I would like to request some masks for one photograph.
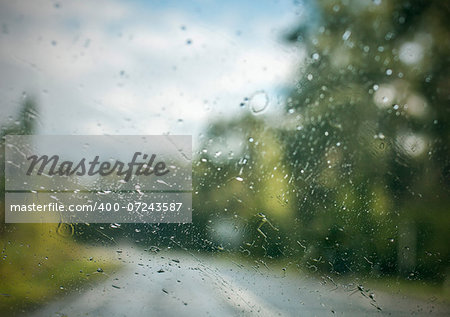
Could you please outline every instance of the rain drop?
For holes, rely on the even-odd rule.
[[[259,113],[265,110],[267,107],[269,103],[269,98],[266,92],[264,91],[257,91],[250,99],[250,103],[249,101],[250,108],[254,114]]]
[[[343,35],[342,38],[344,41],[347,41],[351,35],[351,31],[347,30],[346,30]]]

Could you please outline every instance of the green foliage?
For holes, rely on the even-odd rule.
[[[243,239],[236,249],[247,255],[288,256],[307,268],[340,274],[348,272],[373,275],[388,274],[405,276],[410,279],[431,279],[442,282],[446,277],[450,261],[450,252],[448,247],[450,218],[448,212],[450,187],[448,85],[449,30],[446,23],[449,12],[449,5],[439,1],[316,1],[317,21],[307,21],[287,38],[304,49],[308,56],[299,71],[299,79],[288,100],[284,121],[278,124],[268,123],[262,117],[248,116],[228,122],[214,123],[206,135],[202,154],[195,169],[198,193],[194,200],[194,214],[200,226],[206,224],[205,235],[217,230],[217,224],[226,219],[232,219],[236,231]],[[227,143],[238,135],[241,147],[233,156],[223,152],[218,158],[215,148],[227,149]],[[261,225],[260,213],[274,225]],[[221,247],[226,239],[217,239],[211,244]]]
[[[288,106],[301,130],[286,133],[284,138],[289,147],[285,154],[288,162],[293,162],[293,172],[299,176],[298,169],[308,166],[306,174],[312,175],[307,183],[301,176],[296,185],[302,189],[297,200],[299,213],[306,233],[301,236],[316,246],[313,256],[321,256],[341,272],[359,270],[394,274],[399,273],[414,278],[444,279],[450,258],[448,247],[449,233],[442,226],[448,227],[449,185],[448,181],[449,157],[449,121],[448,110],[443,111],[448,102],[448,73],[441,70],[448,69],[449,31],[445,24],[445,17],[449,14],[448,6],[438,1],[383,1],[379,4],[350,1],[318,1],[321,20],[313,30],[303,27],[289,37],[292,41],[301,40],[309,55]],[[428,253],[441,258],[439,263],[426,261],[423,255]],[[342,232],[337,236],[335,228],[339,228]]]

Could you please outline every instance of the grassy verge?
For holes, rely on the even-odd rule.
[[[110,251],[102,248],[88,247],[77,244],[72,239],[56,234],[55,225],[21,225],[16,228],[14,233],[6,234],[0,241],[3,247],[0,262],[0,316],[15,315],[27,311],[65,294],[83,289],[108,277],[109,273],[119,268],[120,264],[114,258]]]
[[[450,288],[444,285],[422,280],[408,280],[392,277],[383,277],[376,279],[374,278],[364,279],[366,283],[367,287],[390,294],[410,297],[425,301],[435,301],[450,305]]]

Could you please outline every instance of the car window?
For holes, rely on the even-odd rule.
[[[0,315],[35,316],[213,316],[444,315],[450,313],[450,252],[449,67],[449,5],[444,1],[402,0],[336,0],[192,2],[134,0],[87,3],[67,1],[0,1],[0,114],[1,141],[0,226]],[[77,158],[43,178],[19,178],[34,147]],[[76,219],[61,217],[53,210],[53,218],[39,218],[39,211],[28,209],[44,202],[51,208],[64,204],[61,194],[81,208]],[[89,173],[87,152],[105,159],[105,170]],[[125,169],[133,153],[147,161],[128,175]],[[142,171],[149,167],[148,174],[156,180],[151,184]],[[138,152],[142,144],[156,155]]]

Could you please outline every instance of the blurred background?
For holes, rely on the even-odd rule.
[[[193,224],[4,224],[4,185],[2,181],[0,240],[3,248],[0,264],[0,312],[11,314],[25,313],[64,295],[109,278],[104,272],[118,270],[124,265],[111,251],[122,245],[220,258],[226,267],[237,263],[326,280],[347,291],[350,285],[377,308],[382,309],[361,285],[368,283],[383,291],[448,304],[450,296],[450,241],[449,74],[450,33],[448,21],[450,6],[444,1],[406,0],[340,0],[191,2],[137,1],[98,1],[88,4],[69,1],[0,1],[0,57],[1,135],[16,134],[100,135],[187,134],[193,135]],[[4,168],[4,146],[2,150],[2,179]]]

